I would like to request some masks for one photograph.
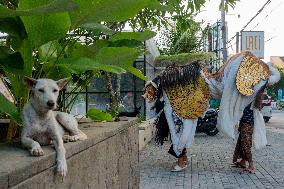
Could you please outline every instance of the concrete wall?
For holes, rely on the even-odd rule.
[[[144,123],[139,124],[139,151],[143,150],[146,145],[151,141],[154,136],[155,132],[155,128],[153,124],[153,123],[155,119],[156,118],[153,118],[148,120],[143,122]]]
[[[4,144],[0,144],[0,189],[13,188],[27,188],[32,189],[49,188],[47,189],[56,188],[60,189],[63,188],[86,189],[85,188],[103,189],[107,188],[112,189],[139,189],[139,167],[138,163],[139,159],[138,152],[138,128],[136,119],[132,119],[124,122],[104,123],[86,123],[79,126],[89,137],[88,140],[65,144],[68,169],[68,173],[63,183],[55,173],[55,150],[49,146],[43,147],[45,155],[41,157],[30,157],[28,151],[23,149],[18,146],[9,146]]]

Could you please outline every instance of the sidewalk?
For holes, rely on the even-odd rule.
[[[172,158],[167,152],[169,145],[168,141],[163,147],[156,146],[152,141],[140,154],[140,189],[181,189],[200,188],[204,189],[241,188],[271,188],[276,189],[284,188],[284,134],[268,131],[267,135],[270,146],[268,146],[262,149],[253,151],[253,157],[257,171],[255,174],[248,174],[246,171],[244,174],[240,174],[238,168],[231,167],[232,157],[234,147],[234,143],[231,139],[223,137],[219,133],[217,136],[211,137],[204,134],[197,134],[195,137],[195,144],[193,148],[190,152],[190,160],[188,168],[184,172],[174,173],[170,172],[171,168],[175,165],[175,158]]]

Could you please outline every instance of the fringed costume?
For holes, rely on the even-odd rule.
[[[260,112],[261,97],[266,86],[272,85],[280,80],[280,73],[271,64],[267,64],[262,61],[249,52],[244,53],[241,53],[234,56],[221,68],[219,72],[206,80],[209,85],[210,91],[213,97],[214,98],[221,98],[220,110],[218,116],[218,121],[217,126],[219,130],[234,139],[235,139],[235,126],[239,123],[239,136],[233,160],[235,162],[238,158],[252,163],[251,147],[253,143],[256,149],[263,147],[267,144],[265,125],[263,118]]]
[[[191,148],[197,124],[197,119],[202,116],[207,109],[209,105],[208,101],[210,97],[209,89],[204,77],[201,73],[201,61],[195,61],[182,66],[170,65],[164,70],[154,79],[146,83],[146,90],[145,97],[150,100],[155,100],[154,108],[158,116],[155,122],[156,128],[156,136],[155,138],[156,142],[162,145],[166,137],[170,134],[172,145],[169,151],[169,153],[178,158],[184,155],[186,148]]]

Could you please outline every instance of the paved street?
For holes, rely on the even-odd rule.
[[[273,111],[272,116],[270,120],[267,125],[268,126],[276,128],[279,128],[284,129],[284,111]]]
[[[256,174],[250,174],[246,173],[242,174],[239,173],[240,170],[231,166],[232,156],[235,142],[219,134],[213,137],[210,137],[204,134],[197,134],[195,138],[195,144],[193,148],[190,152],[190,160],[188,168],[184,172],[174,173],[170,172],[171,168],[175,165],[175,159],[168,155],[167,151],[169,147],[168,143],[162,147],[157,146],[153,143],[151,143],[140,153],[140,189],[167,189],[212,188],[216,189],[227,188],[284,188],[284,122],[279,121],[280,119],[284,119],[284,113],[275,113],[273,117],[268,125],[267,130],[268,141],[270,145],[262,149],[253,151],[253,156],[257,170]],[[278,128],[283,127],[283,129],[275,129],[278,123]]]

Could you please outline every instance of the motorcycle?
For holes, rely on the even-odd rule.
[[[217,124],[217,122],[218,110],[213,109],[209,109],[206,113],[204,117],[202,118],[198,118],[197,126],[196,131],[198,133],[203,132],[201,133],[205,133],[210,136],[215,136],[219,131],[216,126]]]
[[[265,94],[262,101],[262,107],[261,112],[263,116],[265,123],[269,122],[269,121],[272,116],[272,109],[271,104],[272,100],[271,97],[266,94]]]

